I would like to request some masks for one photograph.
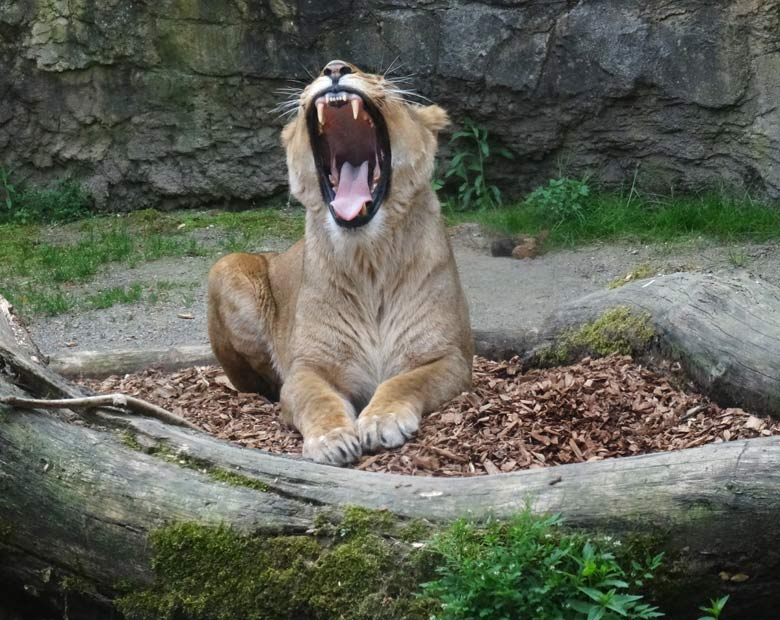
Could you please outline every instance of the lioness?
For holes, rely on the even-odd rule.
[[[446,112],[435,104],[426,107],[408,102],[398,88],[382,76],[365,74],[349,63],[333,60],[300,95],[296,116],[283,130],[291,192],[306,206],[305,237],[284,253],[231,254],[216,262],[209,275],[209,336],[213,350],[236,389],[280,397],[283,416],[304,435],[304,456],[320,462],[342,464],[356,460],[362,452],[402,445],[418,428],[420,417],[469,387],[473,349],[468,311],[431,180],[438,132],[449,123]]]

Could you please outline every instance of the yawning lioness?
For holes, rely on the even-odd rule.
[[[384,76],[365,74],[349,63],[333,60],[300,94],[296,115],[283,131],[291,191],[306,207],[305,237],[284,253],[231,254],[218,261],[209,274],[209,335],[213,350],[236,389],[280,397],[283,414],[304,436],[304,455],[317,461],[338,464],[354,461],[363,452],[402,445],[417,430],[421,416],[469,387],[471,378],[472,346],[468,311],[431,180],[438,132],[449,123],[445,111],[436,105],[422,106],[407,101],[400,90]]]

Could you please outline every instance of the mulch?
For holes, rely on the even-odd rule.
[[[475,356],[473,391],[463,393],[423,420],[417,435],[401,448],[365,456],[353,466],[363,470],[413,475],[462,476],[499,473],[540,467],[688,448],[717,442],[780,434],[780,423],[736,408],[723,408],[690,390],[680,388],[679,369],[651,370],[624,356],[615,355],[600,359],[586,358],[576,365],[523,373],[517,360],[497,362]],[[217,438],[274,453],[301,455],[302,437],[282,422],[278,406],[255,394],[237,393],[219,367],[195,367],[172,373],[151,370],[84,383],[100,393],[121,392],[149,400],[186,418]]]

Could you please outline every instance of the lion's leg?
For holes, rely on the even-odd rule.
[[[363,449],[369,451],[400,446],[417,431],[421,417],[469,388],[471,377],[471,360],[466,361],[463,355],[457,352],[391,378],[379,385],[373,397],[358,417],[358,430]]]
[[[216,263],[209,273],[208,288],[208,332],[213,351],[233,385],[242,392],[257,392],[274,400],[278,398],[281,380],[273,365],[274,353],[273,333],[276,316],[276,308],[268,276],[268,264],[271,254],[242,254],[227,255]]]
[[[311,368],[296,368],[286,379],[282,387],[280,400],[283,414],[288,422],[293,424],[304,437],[303,455],[315,461],[336,464],[345,464],[355,461],[361,454],[361,448],[354,422],[355,412],[348,400],[340,395],[331,384],[324,379],[322,374]]]

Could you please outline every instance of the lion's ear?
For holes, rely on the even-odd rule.
[[[437,133],[450,124],[450,120],[446,111],[438,105],[428,105],[430,106],[421,107],[416,110],[420,119],[425,126],[434,133]]]

